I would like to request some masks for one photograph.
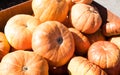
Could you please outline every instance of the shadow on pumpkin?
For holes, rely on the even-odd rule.
[[[92,3],[96,8],[97,6],[98,11],[102,18],[102,25],[103,25],[107,23],[108,11],[107,13],[108,9],[98,3],[94,1]]]

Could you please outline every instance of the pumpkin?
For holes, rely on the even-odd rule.
[[[101,29],[102,27],[102,32],[105,36],[109,37],[115,35],[119,35],[120,33],[120,17],[115,14],[111,11],[105,7],[99,4],[94,1],[92,4],[97,7],[100,14],[102,18],[103,24],[102,22],[102,26]]]
[[[100,27],[102,23],[102,20],[100,15],[96,7],[89,5],[81,3],[76,3],[78,4],[74,4],[71,9],[71,11],[69,17],[71,22],[73,26],[74,27],[78,30],[84,33],[89,34],[95,33]]]
[[[89,39],[90,43],[91,44],[98,41],[105,41],[106,39],[106,37],[102,34],[102,30],[100,28],[99,30],[92,34],[85,34],[85,36]]]
[[[0,61],[8,52],[9,54],[10,48],[10,44],[9,44],[7,39],[4,33],[2,32],[0,32]]]
[[[89,61],[90,61],[96,64],[102,68],[103,69],[108,69],[113,68],[119,63],[120,59],[120,50],[115,44],[108,41],[98,41],[94,43],[89,47],[88,52],[88,57]]]
[[[32,34],[34,30],[40,23],[41,22],[33,17],[33,16],[25,14],[18,14],[14,16],[9,19],[6,24],[4,30],[4,32],[8,41],[12,47],[16,50],[23,49],[21,50],[31,49],[31,44]]]
[[[47,21],[43,23],[42,23],[34,30],[32,40],[32,47],[33,51],[46,58],[47,59],[49,64],[55,67],[61,66],[67,63],[73,55],[74,53],[74,40],[72,34],[68,29],[68,28],[61,23],[57,21]]]
[[[77,29],[73,28],[69,28],[69,30],[73,35],[74,40],[75,44],[75,54],[78,55],[86,55],[88,51],[89,46],[90,48],[90,43],[87,37],[79,31]]]
[[[76,56],[72,58],[68,64],[68,68],[70,75],[107,75],[107,73],[100,68],[100,67],[95,64],[91,63],[89,60],[84,57],[78,56]]]
[[[116,15],[109,11],[107,11],[107,22],[102,26],[102,30],[104,35],[110,37],[108,36],[119,35],[120,33],[120,17],[119,17]]]
[[[42,22],[44,22],[49,20],[52,21],[50,20],[54,21],[53,20],[61,22],[64,21],[64,20],[66,17],[68,13],[69,9],[69,5],[67,1],[65,0],[32,0],[32,9],[34,14],[36,18],[40,20]]]
[[[3,75],[48,75],[48,69],[49,69],[48,65],[47,60],[46,60],[41,56],[40,56],[37,54],[33,52],[20,50],[19,51],[15,51],[7,54],[8,55],[5,55],[1,61],[0,66],[0,74]]]
[[[72,0],[72,2],[77,3],[82,3],[87,4],[91,4],[93,0]]]

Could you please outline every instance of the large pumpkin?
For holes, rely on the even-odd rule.
[[[64,20],[66,17],[68,13],[69,7],[69,5],[67,1],[65,0],[32,0],[32,6],[33,12],[36,18],[40,19],[41,22],[44,22],[49,20],[53,20],[60,21],[60,22],[64,21]]]
[[[72,34],[74,39],[75,45],[75,54],[78,55],[86,55],[88,51],[89,46],[90,48],[90,43],[87,37],[79,31],[77,29],[73,28],[69,28],[69,30]]]
[[[38,26],[33,33],[32,42],[32,47],[33,51],[44,57],[48,60],[49,64],[53,66],[61,66],[67,63],[72,56],[73,56],[74,52],[74,40],[72,34],[68,29],[67,27],[66,27],[61,23],[57,21],[47,21],[43,23]]]
[[[101,67],[103,69],[110,69],[108,70],[115,68],[115,67],[118,68],[116,67],[120,61],[120,50],[115,44],[108,41],[98,41],[94,43],[93,43],[90,47],[88,51],[88,57],[89,61],[94,63]]]
[[[7,39],[4,33],[2,32],[0,32],[0,61],[4,55],[5,56],[8,52],[9,54],[10,48],[10,44],[9,44]]]
[[[83,57],[79,56],[76,56],[72,58],[68,64],[68,68],[70,75],[107,75],[107,73],[100,68],[100,67],[95,64],[91,63],[90,61]]]
[[[8,54],[4,56],[0,64],[0,74],[3,75],[48,75],[48,69],[49,69],[48,65],[47,60],[44,59],[44,58],[33,52],[20,50],[19,51],[15,51]]]
[[[93,6],[81,3],[76,3],[78,4],[74,4],[71,9],[69,17],[71,22],[73,26],[74,27],[80,31],[87,34],[91,34],[97,31],[100,27],[102,23],[102,20],[100,15],[97,9],[98,8],[96,8]]]
[[[10,18],[7,22],[4,29],[4,32],[8,41],[12,47],[16,50],[23,49],[21,50],[31,49],[31,44],[32,34],[37,25],[41,24],[39,23],[41,22],[33,17],[33,16],[25,14],[19,14],[17,15],[16,15]]]

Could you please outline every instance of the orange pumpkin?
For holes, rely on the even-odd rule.
[[[0,61],[4,55],[5,56],[8,52],[9,54],[10,48],[10,44],[9,44],[7,39],[4,33],[2,32],[0,32]]]
[[[49,69],[47,61],[42,57],[37,54],[33,52],[20,50],[18,51],[16,51],[9,53],[8,54],[4,56],[0,64],[0,74],[3,75],[48,75],[48,69]]]
[[[68,64],[68,68],[70,75],[107,75],[107,73],[100,68],[100,67],[95,64],[91,63],[90,61],[83,57],[79,56],[76,56],[72,58]]]
[[[16,50],[23,49],[21,50],[31,49],[31,44],[32,34],[34,30],[40,23],[41,22],[33,17],[33,16],[25,14],[20,14],[16,15],[10,18],[7,22],[4,29],[4,32],[8,41],[13,48],[15,48],[15,50]]]
[[[78,55],[86,55],[88,51],[89,46],[90,48],[90,43],[87,37],[79,31],[77,29],[73,28],[69,28],[69,30],[73,35],[74,40],[75,44],[75,54]]]
[[[74,53],[74,40],[72,34],[68,29],[68,28],[61,23],[57,21],[47,21],[43,23],[38,26],[33,33],[32,42],[32,47],[33,51],[44,57],[48,60],[49,64],[56,67],[59,66],[61,66],[67,63],[73,55]]]
[[[52,20],[53,22],[53,20],[61,22],[64,21],[64,20],[66,17],[68,13],[69,9],[69,5],[67,1],[65,0],[32,0],[32,6],[33,12],[36,18],[37,18],[42,22],[49,21],[47,20]]]
[[[103,69],[108,69],[113,68],[119,63],[120,59],[120,49],[114,44],[108,41],[98,41],[94,43],[90,46],[90,47],[88,51],[88,57],[89,61],[90,61],[96,64],[102,68]]]
[[[87,4],[91,4],[93,0],[72,0],[72,2],[77,3],[82,3]]]
[[[92,4],[97,7],[100,14],[102,18],[103,23],[101,24],[103,25],[102,28],[103,34],[108,37],[115,35],[119,35],[120,33],[120,17],[115,14],[111,11],[109,10],[105,7],[94,1],[93,2]]]
[[[71,9],[71,11],[69,17],[70,20],[73,26],[74,27],[80,31],[87,34],[91,34],[96,32],[100,27],[102,23],[102,20],[100,15],[97,9],[98,8],[96,8],[93,6],[81,3],[76,3],[78,4],[74,4]]]
[[[120,27],[120,17],[119,17],[111,12],[109,11],[107,11],[107,22],[102,26],[102,30],[104,35],[110,37],[108,36],[119,35],[120,33],[120,29],[119,31]]]

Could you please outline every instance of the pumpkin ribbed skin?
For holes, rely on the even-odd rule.
[[[80,31],[87,34],[91,34],[97,31],[100,27],[102,23],[102,20],[100,15],[98,11],[97,12],[97,8],[93,7],[93,6],[81,3],[76,3],[78,4],[74,4],[71,9],[71,11],[69,17],[71,22],[73,26],[74,27]]]
[[[20,51],[15,51],[8,54],[4,56],[0,64],[0,74],[3,75],[48,75],[48,65],[47,60],[46,60],[42,57],[37,54],[36,53],[27,51],[19,50]]]
[[[9,54],[10,48],[10,44],[9,44],[7,39],[4,33],[2,32],[0,32],[0,61],[4,55],[5,56],[8,52]]]
[[[119,35],[120,33],[120,17],[119,17],[111,12],[107,10],[107,19],[106,20],[107,22],[103,24],[102,29],[104,35],[108,37],[115,35]]]
[[[70,73],[70,75],[107,75],[107,73],[101,69],[101,68],[87,60],[86,58],[80,56],[76,56],[72,58],[68,64],[68,69]]]
[[[98,10],[102,18],[102,23],[103,21],[102,26],[102,28],[101,26],[103,34],[108,37],[116,35],[120,35],[120,17],[115,14],[103,6],[98,3],[94,1],[93,2],[92,4],[97,7]]]
[[[75,46],[75,54],[80,55],[86,55],[88,51],[89,46],[90,48],[90,43],[87,37],[79,31],[77,29],[73,28],[69,28],[69,30],[72,34],[74,38]]]
[[[98,65],[103,69],[106,69],[113,68],[119,63],[120,59],[120,49],[114,44],[108,41],[98,41],[94,43],[90,46],[90,47],[88,51],[88,57],[89,61],[90,61]]]
[[[36,18],[40,19],[41,22],[44,22],[50,20],[55,20],[60,22],[64,21],[64,20],[66,17],[68,13],[69,8],[69,4],[65,1],[67,0],[33,0],[32,3],[32,7],[34,14]]]
[[[31,49],[31,44],[32,34],[37,25],[41,24],[39,23],[41,22],[33,17],[34,16],[23,14],[19,14],[17,15],[16,15],[10,18],[7,22],[4,29],[4,32],[8,41],[12,47],[16,50],[23,49],[21,50]]]
[[[57,21],[47,21],[43,23],[38,26],[35,30],[33,34],[32,41],[32,45],[33,51],[44,57],[48,60],[49,64],[53,66],[61,66],[67,63],[72,56],[73,56],[74,52],[74,40],[72,34],[68,29],[67,27],[66,27],[61,23]]]

